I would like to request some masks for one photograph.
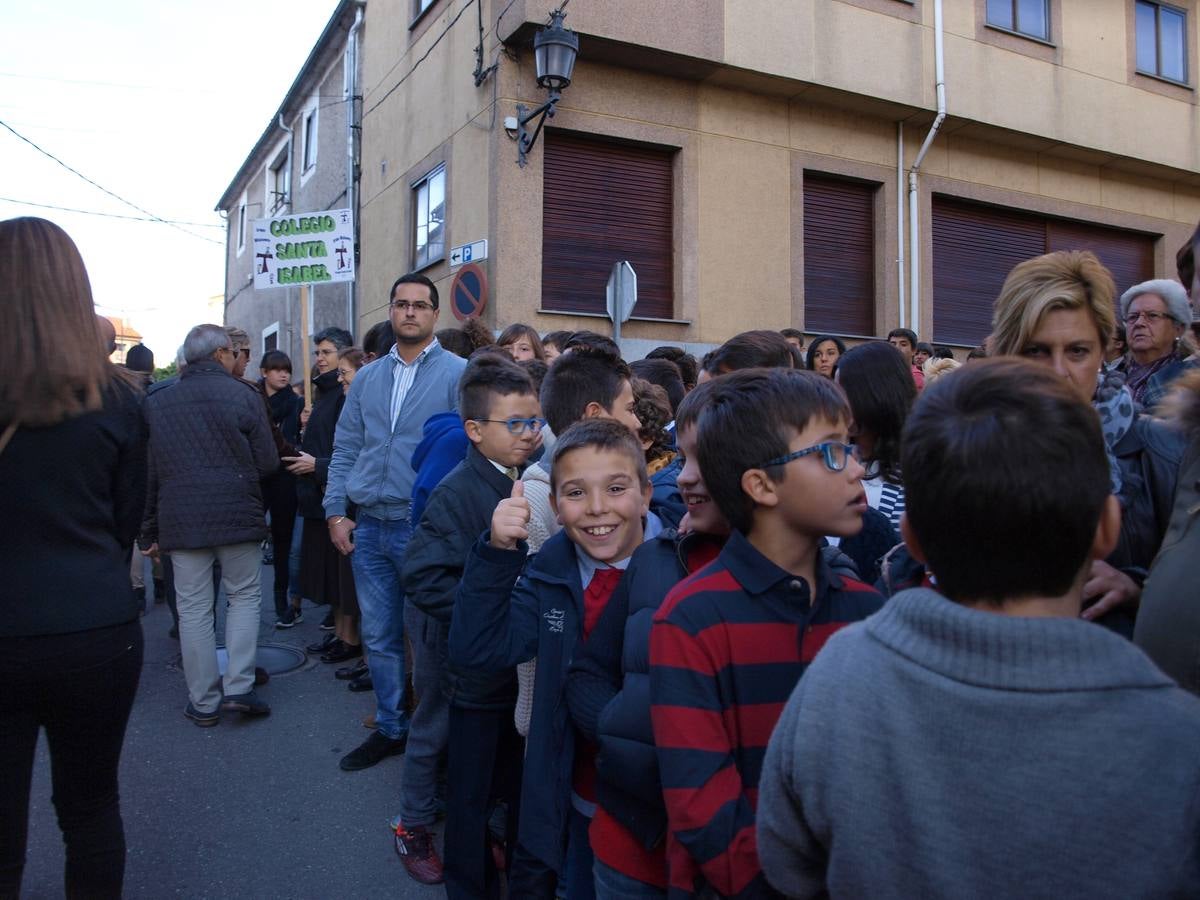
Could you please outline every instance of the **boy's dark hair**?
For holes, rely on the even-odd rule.
[[[547,373],[540,392],[540,400],[543,414],[553,432],[558,435],[582,418],[589,403],[596,402],[606,410],[611,410],[624,385],[632,375],[628,366],[614,351],[579,345],[555,361]]]
[[[933,358],[945,358],[954,359],[954,353],[952,348],[942,345],[935,346],[932,354]]]
[[[556,437],[550,474],[552,494],[557,490],[556,473],[558,469],[557,463],[569,452],[585,448],[624,453],[634,465],[638,476],[639,485],[644,488],[649,482],[644,454],[638,441],[624,424],[611,419],[594,418],[576,422]]]
[[[695,424],[704,410],[707,406],[713,386],[719,380],[712,380],[699,385],[686,396],[676,411],[675,415],[676,435],[681,430]]]
[[[424,285],[429,289],[430,301],[435,310],[439,305],[439,298],[437,288],[433,281],[424,275],[413,273],[409,273],[399,277],[393,284],[388,294],[387,300],[389,305],[394,296],[395,290],[399,285],[409,283]]]
[[[260,361],[260,369],[264,371],[285,370],[291,374],[293,371],[292,363],[289,356],[283,351],[277,349],[266,352],[262,357]]]
[[[663,345],[655,348],[646,354],[646,359],[664,359],[674,363],[679,369],[681,378],[687,391],[695,387],[699,373],[699,363],[695,357],[680,347],[672,345]]]
[[[899,337],[907,339],[910,346],[915,350],[918,342],[917,335],[913,330],[906,328],[895,328],[890,331],[887,336],[888,343],[894,337]]]
[[[436,331],[435,336],[442,347],[452,353],[464,359],[469,359],[475,348],[474,344],[465,332],[458,328],[449,328]]]
[[[537,359],[531,359],[517,362],[517,365],[526,372],[530,379],[536,392],[540,395],[541,387],[543,383],[549,367],[544,361]]]
[[[799,369],[806,369],[806,356],[804,351],[789,342],[788,345],[789,352],[792,358],[792,368]]]
[[[612,354],[619,358],[621,357],[620,348],[612,338],[590,331],[583,330],[571,333],[562,349],[563,353],[580,347],[585,348],[598,349]]]
[[[914,352],[925,352],[932,358],[934,354],[934,349],[933,345],[927,342],[919,342],[915,345]]]
[[[802,345],[805,343],[804,337],[804,333],[800,330],[788,327],[781,329],[779,333],[786,339],[789,338],[795,339],[800,341]]]
[[[856,430],[870,436],[872,447],[869,457],[859,457],[871,475],[878,474],[895,483],[901,483],[900,449],[903,427],[918,394],[910,367],[906,365],[900,351],[891,344],[880,341],[871,341],[849,350],[838,362],[838,382],[847,396]]]
[[[794,363],[791,347],[779,332],[766,330],[751,330],[736,335],[705,356],[703,367],[705,371],[714,376],[750,368],[792,368]]]
[[[712,381],[706,402],[697,419],[697,447],[701,472],[710,496],[732,527],[744,533],[749,532],[754,523],[755,503],[743,489],[741,482],[744,473],[788,452],[790,440],[818,417],[833,422],[849,422],[850,411],[844,394],[834,381],[811,372],[777,367],[736,372]],[[777,482],[784,481],[786,467],[778,466],[767,470],[770,477]]]
[[[808,370],[813,370],[815,362],[816,353],[819,347],[827,342],[831,342],[838,348],[839,356],[846,354],[846,347],[844,343],[840,338],[830,335],[820,335],[813,338],[809,343],[806,352],[805,365]]]
[[[1088,559],[1100,514],[1111,489],[1110,472],[1098,418],[1091,406],[1077,399],[1065,381],[1048,367],[1010,357],[986,360],[938,380],[923,392],[905,426],[902,462],[906,477],[906,516],[942,592],[958,602],[981,601],[996,604],[1022,597],[1064,595]]]
[[[557,330],[546,333],[541,339],[543,346],[552,345],[561,353],[565,346],[566,342],[574,332],[563,330]]]
[[[390,321],[386,319],[377,323],[368,330],[363,340],[363,349],[375,359],[386,356],[395,342],[395,334]]]
[[[967,356],[967,361],[986,359],[988,358],[988,352],[986,344],[981,344],[970,350]]]
[[[463,372],[458,387],[460,417],[464,420],[477,420],[489,418],[493,397],[520,394],[534,395],[534,389],[527,373],[504,355],[497,353],[482,353],[472,359]]]
[[[647,359],[629,363],[632,374],[662,388],[666,395],[672,415],[686,394],[683,380],[679,369],[676,364],[664,359]]]
[[[335,326],[330,326],[316,333],[312,339],[314,346],[326,341],[331,342],[339,351],[354,344],[353,338],[349,331]]]

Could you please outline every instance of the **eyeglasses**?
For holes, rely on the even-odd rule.
[[[848,461],[854,454],[854,449],[853,445],[836,442],[824,442],[810,447],[789,453],[787,455],[770,460],[755,468],[767,468],[786,464],[802,457],[816,453],[821,453],[823,462],[830,472],[839,472],[844,470]]]
[[[434,309],[433,305],[427,302],[421,301],[412,302],[403,300],[389,302],[390,308],[395,310],[410,311],[420,313],[428,312]]]
[[[1140,318],[1144,318],[1148,325],[1155,326],[1160,320],[1172,318],[1166,314],[1149,311],[1141,311],[1128,314],[1125,319],[1125,323],[1131,326],[1137,323]]]
[[[477,419],[474,421],[488,423],[505,424],[511,434],[521,434],[528,429],[535,433],[539,432],[547,423],[546,419],[539,417],[533,417],[531,418],[510,418],[505,420]]]

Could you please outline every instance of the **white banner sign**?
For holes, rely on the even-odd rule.
[[[266,219],[255,220],[253,229],[254,261],[254,284],[256,290],[295,285],[353,281],[355,276],[353,218],[349,208],[320,212],[295,214]]]

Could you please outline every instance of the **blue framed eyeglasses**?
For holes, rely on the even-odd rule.
[[[480,422],[486,422],[506,425],[510,433],[515,434],[520,434],[527,430],[531,430],[535,433],[539,432],[547,423],[546,419],[540,417],[524,418],[514,418],[516,417],[503,420],[481,419],[474,420]]]
[[[755,468],[765,468],[782,465],[797,459],[816,453],[820,453],[823,461],[828,470],[832,472],[839,472],[844,470],[849,460],[854,455],[855,449],[853,445],[837,442],[823,442],[816,445],[789,453],[783,456],[768,461]]]

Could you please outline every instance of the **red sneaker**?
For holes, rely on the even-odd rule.
[[[407,829],[401,824],[397,824],[394,831],[394,847],[410,877],[421,884],[434,885],[443,883],[443,865],[434,846],[432,833],[423,826],[417,826]]]

